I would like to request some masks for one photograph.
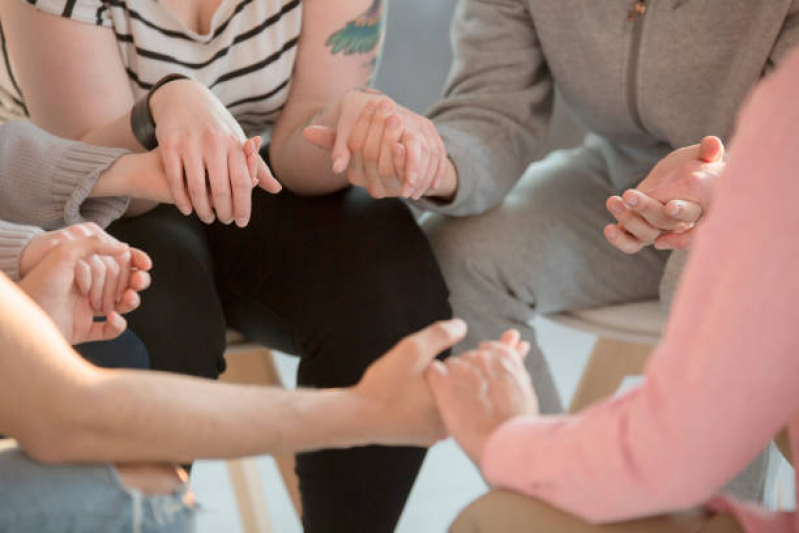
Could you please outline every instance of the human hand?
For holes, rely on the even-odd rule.
[[[176,200],[173,196],[164,166],[161,147],[150,152],[126,154],[120,157],[107,169],[100,176],[95,186],[91,192],[89,197],[128,196],[133,198],[168,204],[174,204]],[[257,175],[262,161],[259,153],[262,141],[260,137],[254,137],[246,141],[243,148],[250,175]],[[251,186],[255,187],[258,183],[256,179],[252,179]]]
[[[687,147],[675,151],[658,163],[644,181],[634,190],[628,190],[620,197],[615,195],[607,200],[607,207],[619,223],[605,226],[604,234],[611,244],[626,253],[633,254],[650,244],[659,249],[688,249],[692,241],[696,224],[710,205],[714,183],[725,167],[723,143],[717,137],[705,137],[700,144]]]
[[[431,121],[397,104],[389,98],[377,92],[352,91],[342,98],[336,129],[315,125],[306,127],[302,133],[307,140],[331,152],[333,173],[345,173],[350,184],[366,188],[374,198],[398,197],[418,199],[424,196],[451,197],[457,186],[457,175],[440,137]]]
[[[135,309],[140,305],[139,293],[150,285],[149,270],[153,264],[147,254],[119,242],[92,224],[83,224],[37,236],[38,242],[31,242],[34,248],[20,287],[45,310],[71,344],[115,338],[124,331],[127,322],[120,316]],[[94,322],[94,316],[106,316],[106,322]]]
[[[537,399],[530,377],[524,366],[523,361],[530,349],[529,343],[521,341],[517,331],[507,331],[499,341],[484,342],[477,349],[449,359],[445,362],[434,361],[428,370],[426,376],[445,426],[472,461],[480,465],[486,443],[495,430],[506,421],[517,416],[533,416],[539,414]]]
[[[247,225],[251,215],[252,180],[256,180],[261,187],[271,193],[278,193],[282,188],[256,150],[255,166],[248,161],[253,152],[247,153],[247,140],[238,122],[207,87],[191,80],[179,80],[168,83],[157,90],[150,99],[151,112],[155,121],[160,154],[172,198],[183,214],[188,215],[194,209],[202,221],[211,223],[217,218],[226,225],[234,221],[240,228]]]
[[[445,435],[443,426],[425,378],[425,372],[434,358],[460,341],[466,334],[466,325],[462,320],[455,319],[437,323],[400,341],[393,349],[369,367],[354,391],[364,402],[373,419],[371,425],[378,433],[375,443],[382,444],[429,446]]]

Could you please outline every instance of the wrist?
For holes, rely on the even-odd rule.
[[[144,162],[143,157],[149,155],[147,152],[143,154],[127,154],[120,157],[100,175],[95,186],[90,193],[88,197],[104,197],[127,196],[133,196],[132,184],[133,180],[132,177],[135,170]]]

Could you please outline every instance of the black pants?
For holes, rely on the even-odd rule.
[[[107,368],[150,369],[148,353],[142,341],[129,330],[127,330],[114,340],[80,344],[75,346],[75,350],[88,361],[99,367]]]
[[[323,197],[299,197],[287,192],[272,197],[259,189],[254,192],[252,220],[244,230],[216,223],[207,227],[195,218],[185,218],[172,206],[162,206],[144,216],[115,223],[109,231],[119,239],[148,252],[154,260],[152,287],[144,294],[141,308],[127,317],[132,328],[148,346],[152,368],[215,378],[224,370],[225,324],[268,346],[301,357],[297,382],[302,386],[326,388],[356,384],[367,366],[404,336],[451,314],[446,287],[429,245],[406,207],[398,200],[374,200],[358,188]],[[394,529],[426,451],[414,448],[367,447],[300,454],[296,460],[304,508],[303,525],[308,532],[388,532]]]

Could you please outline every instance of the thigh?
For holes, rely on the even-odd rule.
[[[221,304],[216,292],[213,273],[213,263],[206,238],[204,225],[194,217],[184,217],[175,207],[163,205],[142,216],[119,220],[109,228],[109,232],[119,239],[147,252],[153,260],[152,285],[142,296],[141,307],[127,316],[130,329],[143,341],[149,353],[152,369],[162,370],[214,378],[224,370],[225,322]]]
[[[363,190],[354,188],[324,197],[300,197],[287,192],[274,197],[259,191],[255,194],[251,224],[243,230],[219,225],[209,228],[209,238],[217,266],[218,287],[230,323],[258,341],[302,357],[299,383],[317,386],[342,386],[356,383],[366,367],[405,335],[451,315],[446,287],[428,243],[407,207],[398,200],[373,200]]]
[[[91,342],[78,345],[74,347],[79,354],[94,365],[105,368],[150,369],[149,356],[143,343],[131,330],[127,330],[115,339],[107,341]]]
[[[0,501],[0,531],[26,531],[41,533],[81,533],[92,532],[103,533],[130,532],[141,533],[153,531],[170,532],[188,532],[193,530],[194,512],[183,500],[182,494],[148,497],[144,497],[136,491],[125,488],[111,466],[60,466],[39,464],[25,457],[17,447],[0,451],[0,493],[4,496]]]
[[[743,529],[730,514],[710,515],[701,510],[694,512],[631,521],[622,523],[605,525],[593,525],[539,501],[514,493],[502,491],[492,491],[467,507],[457,518],[450,529],[451,533],[515,533],[521,531],[533,533],[742,533]]]
[[[432,217],[425,226],[445,276],[454,294],[461,283],[481,283],[543,314],[656,297],[667,254],[650,248],[631,256],[618,251],[607,243],[601,231],[613,219],[604,207],[607,197],[618,193],[607,177],[608,171],[602,154],[595,147],[582,147],[577,149],[554,152],[543,160],[531,165],[519,183],[500,207],[478,216],[467,218]]]

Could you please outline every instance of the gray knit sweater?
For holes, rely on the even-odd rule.
[[[127,150],[92,146],[78,142],[62,139],[49,134],[27,122],[17,121],[0,125],[0,270],[14,280],[19,280],[19,260],[22,252],[32,238],[39,233],[86,221],[92,221],[103,227],[120,217],[128,207],[129,197],[87,198],[103,172]]]
[[[421,206],[455,215],[477,214],[497,205],[540,153],[550,121],[555,88],[559,91],[576,120],[592,135],[588,142],[598,146],[607,160],[608,178],[616,185],[638,183],[657,160],[673,149],[698,142],[705,134],[730,138],[738,110],[752,86],[799,42],[799,0],[641,0],[638,15],[631,11],[636,0],[460,0],[452,29],[455,58],[444,97],[430,112],[459,174],[459,188],[454,202],[444,205],[425,200]]]

